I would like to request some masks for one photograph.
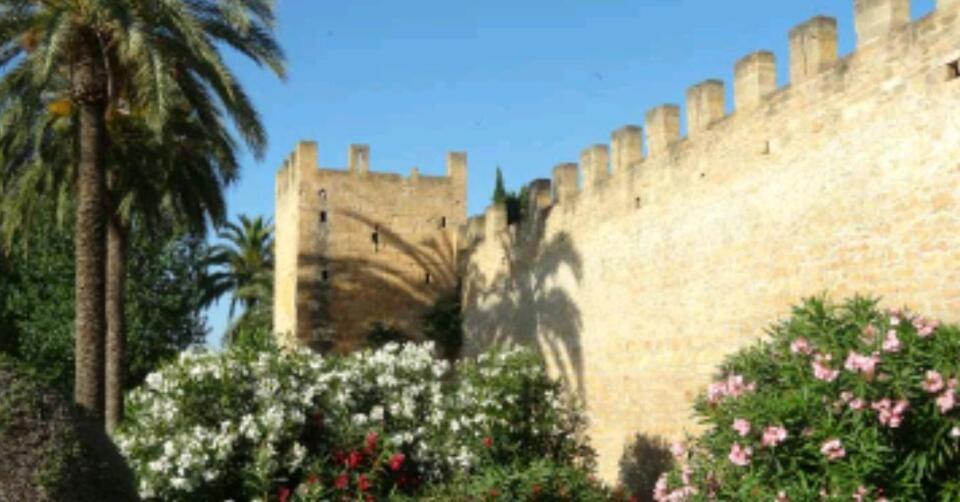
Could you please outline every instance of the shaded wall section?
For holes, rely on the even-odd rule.
[[[350,147],[347,170],[319,169],[316,144],[303,141],[277,175],[277,259],[275,305],[275,330],[289,343],[297,343],[325,350],[349,351],[363,345],[367,334],[377,322],[416,337],[420,333],[422,315],[437,299],[456,290],[458,283],[456,230],[466,222],[466,157],[462,153],[449,153],[446,177],[421,176],[415,168],[406,176],[369,171],[369,148],[361,144]]]
[[[613,480],[624,444],[636,433],[673,439],[695,430],[690,402],[705,386],[724,356],[762,337],[763,329],[802,297],[826,292],[837,298],[858,293],[880,295],[888,306],[905,305],[949,321],[960,321],[960,107],[960,26],[958,2],[941,2],[934,14],[916,21],[877,12],[901,13],[906,0],[856,2],[860,46],[849,57],[837,57],[836,21],[820,17],[801,24],[789,34],[792,84],[776,89],[774,56],[764,51],[744,58],[736,67],[734,112],[726,115],[724,82],[709,79],[686,92],[689,135],[680,137],[680,107],[666,104],[646,113],[644,130],[635,125],[615,131],[610,145],[593,145],[584,151],[579,164],[558,165],[547,202],[539,201],[535,219],[508,228],[497,207],[467,224],[465,237],[473,247],[465,268],[464,291],[467,353],[479,351],[491,344],[513,341],[539,348],[552,370],[585,396],[602,476]]]

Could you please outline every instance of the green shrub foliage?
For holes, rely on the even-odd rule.
[[[74,254],[71,234],[58,230],[48,218],[40,218],[20,245],[0,251],[0,353],[8,354],[33,370],[43,383],[69,395],[73,389],[74,349],[73,318]],[[141,383],[146,375],[190,345],[204,341],[207,328],[201,305],[200,277],[203,273],[202,258],[207,252],[203,239],[168,225],[156,225],[148,229],[141,228],[133,232],[129,252],[126,313],[127,327],[126,375],[124,381],[131,388]]]
[[[659,481],[654,494],[657,500],[956,500],[960,499],[960,411],[956,397],[960,364],[960,330],[903,310],[880,311],[875,300],[856,298],[837,306],[822,299],[810,299],[794,309],[793,316],[772,328],[769,339],[736,353],[723,364],[717,379],[696,402],[695,411],[708,430],[688,446],[674,445],[678,466]]]
[[[424,326],[424,334],[427,339],[435,343],[441,356],[451,360],[456,359],[460,354],[463,345],[462,308],[460,299],[461,289],[459,285],[453,292],[438,299],[435,303],[425,314],[423,318]]]
[[[38,376],[13,359],[0,354],[0,502],[29,501],[87,502],[136,500],[131,474],[103,431],[102,425],[85,422],[72,404],[55,390],[43,384]]]
[[[426,493],[417,496],[415,500],[440,501],[522,501],[537,502],[560,501],[579,502],[624,501],[628,500],[623,494],[613,492],[598,481],[584,469],[546,459],[541,459],[528,464],[505,464],[487,463],[479,472],[433,488]]]
[[[537,356],[524,350],[496,351],[452,368],[448,362],[433,357],[433,344],[387,344],[379,350],[327,357],[305,350],[248,350],[242,344],[219,353],[185,353],[179,360],[148,376],[145,385],[129,395],[128,419],[117,440],[138,475],[140,492],[146,500],[357,500],[417,495],[441,485],[501,465],[525,466],[544,460],[573,469],[592,467],[593,454],[585,445],[583,415],[557,382],[547,377]]]

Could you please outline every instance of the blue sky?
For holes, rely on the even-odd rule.
[[[709,77],[727,81],[728,105],[732,102],[733,64],[742,56],[762,48],[776,52],[781,85],[787,82],[787,34],[792,27],[815,15],[831,15],[839,20],[841,56],[853,50],[853,0],[493,0],[471,1],[407,0],[278,0],[278,37],[288,56],[289,75],[285,83],[240,58],[229,58],[259,108],[271,141],[263,162],[245,156],[242,179],[229,193],[230,213],[273,216],[273,178],[278,167],[300,139],[317,140],[323,167],[343,167],[349,143],[370,143],[372,170],[407,173],[415,165],[425,174],[442,174],[447,150],[467,150],[469,161],[468,197],[470,214],[480,213],[489,201],[497,165],[502,167],[508,188],[516,188],[534,178],[549,177],[553,164],[577,159],[582,148],[609,140],[609,132],[625,124],[642,125],[645,111],[661,103],[683,104],[685,88]],[[209,312],[213,332],[210,342],[217,345],[226,322],[226,300]],[[935,0],[913,0],[914,19],[933,11]]]

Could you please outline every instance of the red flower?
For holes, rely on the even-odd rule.
[[[541,491],[541,486],[538,484],[536,484],[532,486],[532,493],[535,495],[540,493]]]
[[[491,498],[495,498],[499,497],[500,493],[500,492],[498,489],[494,488],[490,490],[489,495]]]
[[[488,436],[483,439],[483,445],[488,448],[492,447],[493,443],[493,441],[491,437]]]
[[[372,431],[367,434],[365,445],[367,452],[371,454],[375,451],[377,446],[378,440],[378,434]]]
[[[279,502],[286,502],[291,494],[291,490],[287,487],[281,486],[278,491],[278,498]]]
[[[346,490],[349,485],[349,480],[348,475],[344,473],[337,477],[335,481],[335,488],[339,490]]]
[[[391,470],[396,471],[400,470],[405,460],[405,455],[402,453],[395,453],[390,459],[389,463]]]
[[[343,452],[339,450],[335,450],[333,453],[333,456],[335,463],[340,464],[344,463],[346,460],[346,456]]]
[[[367,491],[370,487],[370,483],[368,480],[365,475],[361,474],[358,479],[358,487],[360,491]]]
[[[357,467],[361,463],[362,459],[362,454],[358,451],[352,451],[347,458],[346,464],[349,469],[353,469]]]
[[[312,485],[316,484],[319,480],[318,476],[315,474],[310,474],[307,479],[307,483],[308,485]]]

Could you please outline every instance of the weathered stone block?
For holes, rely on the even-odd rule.
[[[583,171],[584,183],[585,190],[588,190],[609,176],[609,146],[598,144],[585,149],[581,154],[581,160],[580,165]]]
[[[834,18],[819,16],[799,25],[790,31],[790,78],[792,84],[798,84],[809,78],[821,73],[837,61],[838,55],[837,22]]]
[[[680,111],[678,106],[669,104],[659,106],[646,113],[646,123],[648,154],[650,158],[654,158],[666,152],[670,145],[680,138]]]
[[[771,52],[765,51],[759,51],[746,56],[735,64],[735,106],[738,111],[749,110],[758,106],[766,97],[777,89],[777,82],[775,55]]]
[[[708,80],[689,88],[686,95],[687,101],[687,114],[688,136],[692,138],[704,130],[712,123],[724,117],[725,113],[725,106],[724,83],[719,80]]]
[[[855,26],[859,45],[863,45],[886,35],[910,22],[910,0],[854,0]]]
[[[613,175],[617,175],[627,170],[633,165],[642,161],[643,155],[642,149],[643,147],[642,130],[639,126],[629,125],[621,128],[613,132],[611,136],[611,168]]]
[[[563,204],[571,200],[576,197],[579,191],[579,172],[577,163],[562,163],[554,167],[553,172],[553,183],[555,200],[557,204]]]
[[[370,153],[368,145],[362,145],[357,144],[349,146],[348,157],[348,170],[356,174],[363,175],[369,173],[369,157]]]

